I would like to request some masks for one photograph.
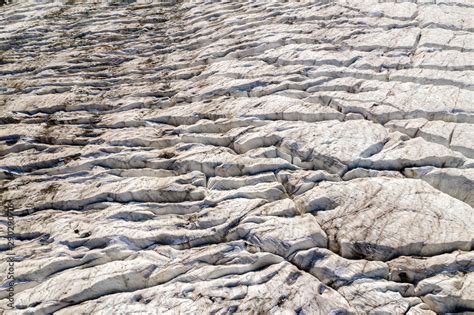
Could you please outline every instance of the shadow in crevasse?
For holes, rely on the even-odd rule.
[[[13,0],[0,0],[0,7],[8,4],[12,4],[13,2]]]

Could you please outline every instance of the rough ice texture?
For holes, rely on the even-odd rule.
[[[15,249],[6,248],[6,219],[1,219],[0,274],[0,310],[7,311],[6,254],[15,255],[15,306],[18,314],[147,314],[177,313],[422,314],[474,311],[474,45],[474,3],[469,0],[407,1],[339,0],[335,1],[187,1],[175,3],[89,3],[74,1],[8,4],[0,7],[0,171],[2,208],[15,215]]]

